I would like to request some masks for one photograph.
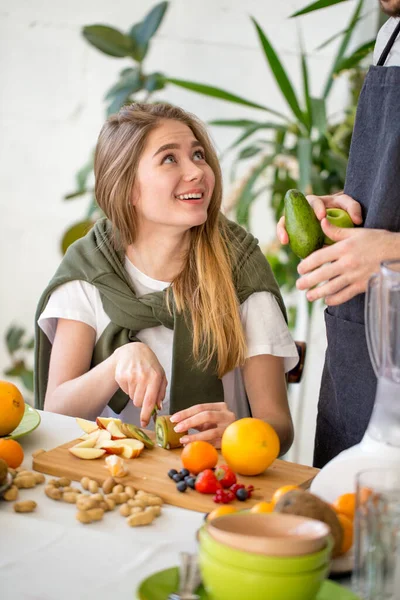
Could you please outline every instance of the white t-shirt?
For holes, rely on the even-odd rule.
[[[374,64],[376,65],[384,49],[399,21],[400,17],[390,17],[381,28],[378,34],[374,51]],[[400,66],[400,33],[396,39],[387,58],[384,66]]]
[[[265,354],[283,357],[286,372],[294,368],[298,361],[298,353],[279,306],[273,294],[266,292],[258,292],[251,295],[240,307],[241,318],[247,343],[247,357]],[[96,331],[96,343],[111,320],[103,309],[99,292],[95,286],[84,281],[76,280],[59,286],[52,294],[44,311],[39,318],[39,325],[52,344],[56,331],[58,318],[69,319],[84,322]],[[163,326],[141,330],[136,337],[150,347],[157,357],[165,372],[168,384],[161,414],[168,414],[169,402],[169,383],[171,378],[173,331]],[[248,415],[247,402],[241,369],[237,368],[222,377],[225,400],[238,419]],[[170,283],[152,279],[137,269],[126,256],[125,267],[137,297],[165,289]],[[101,416],[120,417],[123,421],[140,425],[140,410],[130,402],[118,416],[106,405]]]

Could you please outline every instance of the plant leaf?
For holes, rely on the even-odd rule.
[[[82,31],[83,35],[88,42],[102,52],[110,56],[121,58],[127,56],[132,56],[135,48],[133,40],[129,37],[125,35],[120,31],[111,27],[103,25],[92,25],[90,26],[85,26]]]
[[[16,351],[20,349],[22,345],[22,339],[25,333],[25,329],[17,326],[11,326],[7,331],[5,337],[6,345],[9,353],[12,354]]]
[[[333,76],[335,73],[337,67],[342,60],[345,54],[352,37],[355,28],[359,18],[363,4],[364,0],[358,0],[355,10],[350,20],[350,22],[336,56],[333,65],[326,81],[323,96],[326,99],[331,89],[334,80]]]
[[[344,35],[349,31],[349,27],[347,27],[347,28],[335,34],[329,38],[315,49],[315,51],[319,51],[331,44],[334,41]],[[361,21],[371,14],[372,11],[369,11],[364,14],[358,17],[357,22],[357,23]]]
[[[332,6],[348,0],[317,0],[304,8],[290,15],[290,18],[293,18],[299,16],[324,8],[330,7]]]
[[[76,175],[76,179],[78,190],[86,192],[86,188],[87,180],[89,176],[93,169],[94,159],[93,153],[90,158],[86,164],[78,171]]]
[[[318,130],[320,134],[325,135],[327,128],[326,109],[325,100],[322,98],[311,98],[312,114],[312,123],[314,127]]]
[[[125,75],[122,75],[117,83],[112,86],[107,92],[104,99],[109,100],[123,92],[125,92],[125,97],[142,89],[143,82],[141,77],[140,70],[137,68],[131,72]]]
[[[246,182],[238,196],[236,210],[236,218],[239,224],[246,226],[248,227],[250,210],[251,205],[256,198],[258,193],[253,192],[253,188],[257,180],[269,165],[273,162],[275,155],[267,155],[262,158],[260,162],[255,168]]]
[[[255,19],[252,16],[252,20],[255,26],[268,63],[275,78],[276,82],[293,113],[301,123],[306,124],[305,117],[299,105],[298,100],[288,76],[279,59],[274,49],[263,31]]]
[[[117,113],[121,107],[128,103],[129,98],[129,94],[127,94],[126,90],[122,90],[115,94],[111,102],[108,106],[106,111],[107,117]]]
[[[374,39],[367,42],[360,46],[349,56],[343,59],[337,66],[335,70],[335,74],[338,74],[343,71],[351,69],[355,67],[367,56],[373,51],[375,46],[376,40]]]
[[[241,160],[250,158],[254,156],[259,153],[262,149],[261,147],[253,145],[244,148],[239,152],[238,159]]]
[[[262,110],[273,114],[286,121],[289,121],[286,116],[279,112],[264,106],[245,99],[241,97],[216,87],[194,82],[172,78],[166,78],[166,81],[174,85],[208,96],[235,103]]]
[[[306,53],[305,55],[303,42],[301,37],[301,33],[299,33],[300,38],[301,58],[302,77],[303,81],[303,87],[304,99],[306,110],[306,122],[308,131],[310,132],[312,123],[312,106],[310,94],[309,83],[309,76]]]
[[[128,34],[131,39],[133,40],[135,49],[134,56],[135,60],[140,63],[143,61],[147,53],[149,47],[148,43],[144,44],[140,44],[139,40],[137,39],[140,34],[140,30],[142,23],[140,22],[134,25],[133,25]]]
[[[147,91],[151,93],[158,90],[165,88],[165,77],[162,73],[156,72],[146,76],[144,86]]]
[[[85,195],[87,192],[87,190],[85,188],[84,190],[80,190],[64,195],[63,198],[65,200],[69,200],[74,199],[81,196]]]
[[[299,188],[304,194],[311,193],[311,177],[312,155],[312,146],[310,138],[299,138],[297,148],[297,154],[299,166]]]
[[[219,126],[236,127],[248,127],[256,125],[262,125],[262,123],[260,122],[250,120],[242,119],[238,119],[234,120],[215,120],[207,122],[211,125]]]
[[[238,145],[257,131],[261,129],[268,129],[281,130],[286,128],[281,125],[274,123],[257,123],[249,127],[231,144],[224,153],[225,155],[229,151],[238,146]]]
[[[134,39],[140,47],[147,46],[150,40],[154,35],[158,29],[163,19],[168,7],[168,2],[164,1],[156,5],[146,16],[143,20],[131,29],[130,37],[134,28],[135,30],[133,35]]]
[[[76,223],[67,229],[62,239],[61,245],[61,249],[63,256],[71,244],[85,235],[91,228],[94,224],[93,221],[87,221],[89,220]]]

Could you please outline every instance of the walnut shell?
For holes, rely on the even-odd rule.
[[[343,539],[343,530],[339,520],[334,510],[327,503],[311,493],[301,490],[291,490],[282,496],[275,506],[273,511],[277,512],[297,515],[315,519],[325,522],[330,528],[334,543],[332,553],[333,558],[337,557],[340,553]]]

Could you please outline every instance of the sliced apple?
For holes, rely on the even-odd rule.
[[[111,441],[111,434],[109,431],[105,430],[101,429],[103,430],[100,430],[97,438],[95,441],[95,447],[98,448],[102,448],[104,443]]]
[[[103,443],[102,447],[106,452],[108,454],[122,455],[123,453],[123,446],[121,445],[116,445],[115,446],[116,442],[111,440]]]
[[[81,459],[96,459],[101,457],[107,452],[103,449],[97,448],[76,447],[72,447],[68,449],[73,455]]]
[[[126,438],[126,437],[122,432],[117,423],[113,421],[112,421],[110,422],[109,422],[106,428],[106,429],[111,435],[111,439],[115,440],[119,439]]]
[[[107,429],[108,424],[112,422],[115,422],[118,426],[121,422],[122,421],[120,419],[112,418],[101,417],[97,417],[96,422],[97,426],[102,429]]]
[[[95,422],[91,421],[81,418],[77,417],[79,418],[76,418],[76,422],[81,429],[86,433],[90,433],[98,428],[97,424]]]
[[[138,440],[134,439],[126,439],[122,440],[117,440],[113,442],[114,447],[122,446],[124,449],[122,453],[122,458],[134,458],[138,457],[144,448],[144,444]]]
[[[88,438],[81,442],[72,446],[75,448],[94,448],[96,443],[96,439],[93,437],[92,438]]]

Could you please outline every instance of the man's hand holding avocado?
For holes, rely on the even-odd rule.
[[[381,261],[400,256],[400,234],[382,230],[355,228],[339,228],[331,224],[326,217],[326,209],[331,208],[341,208],[349,214],[354,224],[358,225],[362,223],[361,208],[358,202],[345,194],[331,196],[308,196],[307,198],[321,224],[323,233],[335,243],[324,247],[313,252],[298,265],[298,271],[301,276],[296,283],[298,290],[307,290],[307,300],[314,301],[320,298],[324,298],[327,305],[338,305],[349,300],[359,293],[365,292],[368,279],[372,273],[377,272]],[[277,236],[284,245],[289,242],[289,237],[285,227],[285,218],[282,217],[277,226]]]

